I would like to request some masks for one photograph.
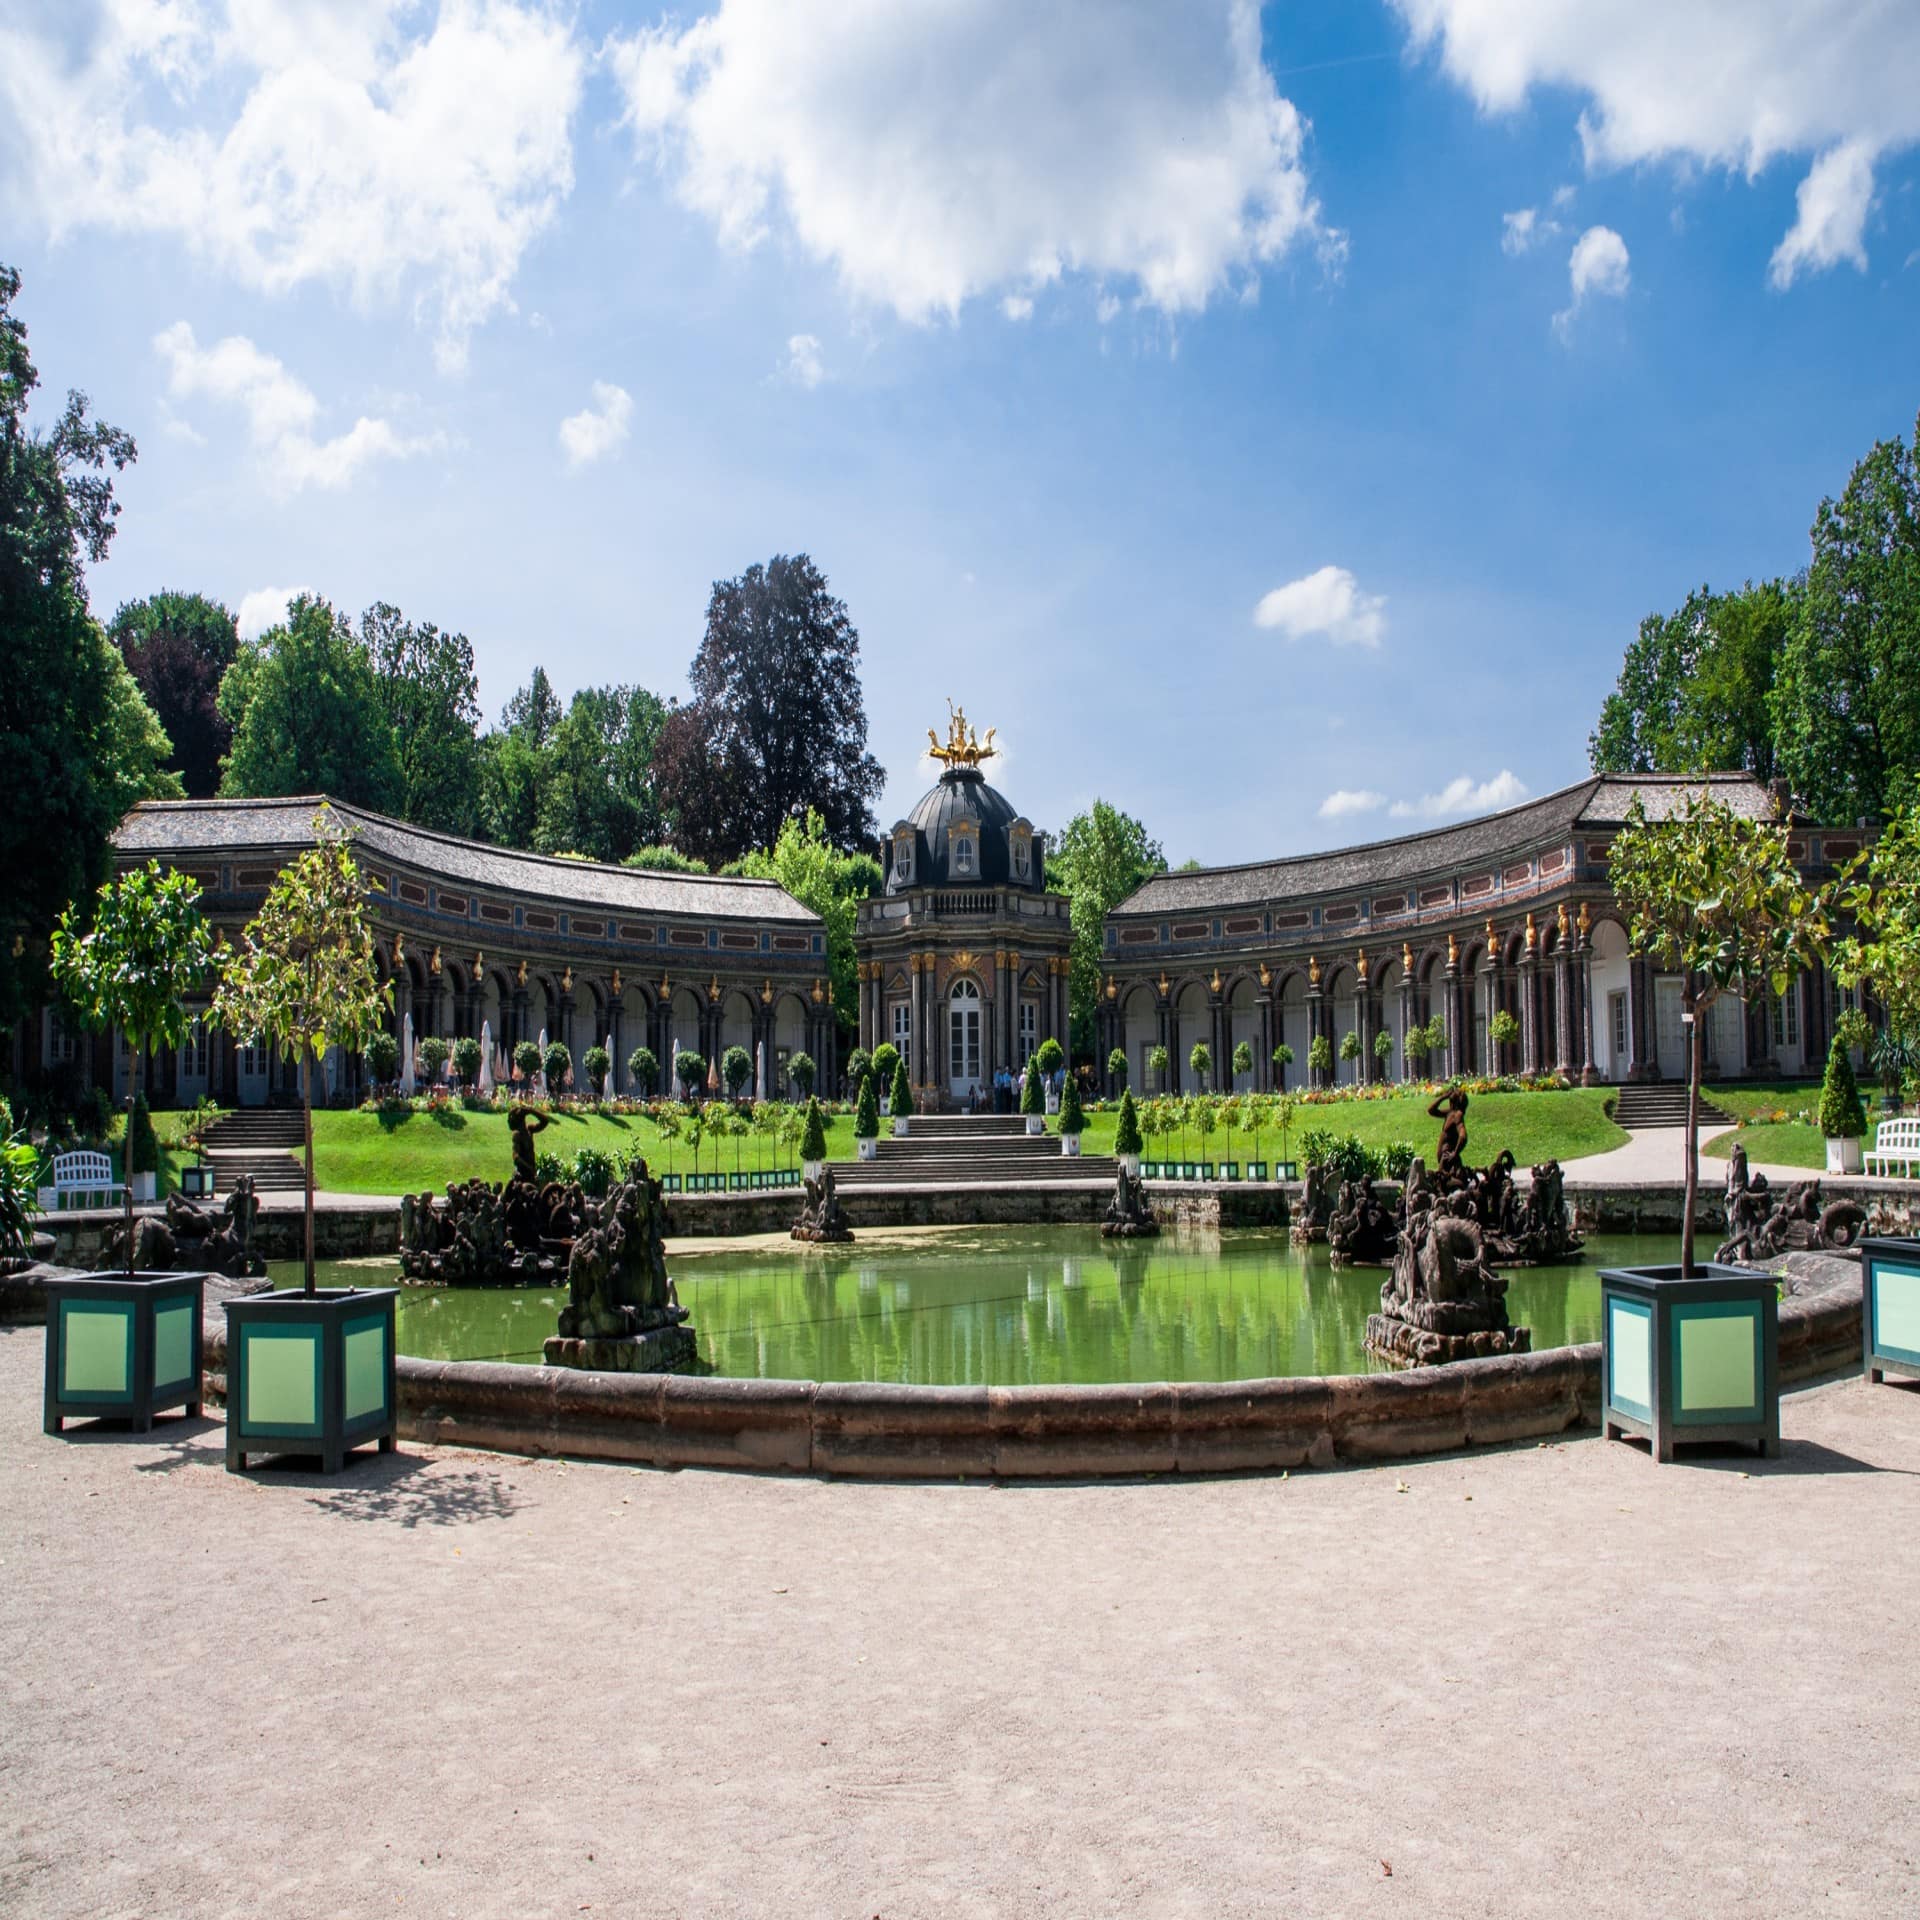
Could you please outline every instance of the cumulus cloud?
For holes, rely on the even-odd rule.
[[[339,286],[363,306],[396,301],[433,329],[442,365],[461,365],[471,331],[505,303],[522,256],[573,184],[570,121],[580,96],[585,58],[566,19],[528,0],[99,0],[89,9],[44,8],[35,23],[0,24],[0,141],[12,149],[12,191],[54,238],[87,227],[176,236],[246,285],[277,294],[312,281]]]
[[[792,382],[808,390],[816,389],[826,377],[820,340],[810,333],[790,336],[781,372]]]
[[[1501,250],[1508,255],[1516,257],[1523,255],[1547,240],[1557,236],[1562,230],[1559,223],[1549,218],[1542,218],[1537,209],[1530,207],[1504,213],[1502,219]]]
[[[290,602],[299,595],[312,593],[312,589],[305,586],[288,587],[265,587],[249,592],[241,598],[236,614],[237,629],[243,640],[254,639],[270,628],[284,621]]]
[[[439,436],[403,437],[387,420],[361,416],[348,431],[323,442],[313,434],[320,410],[316,396],[280,360],[244,336],[231,336],[202,349],[190,324],[181,320],[155,337],[154,346],[168,366],[168,392],[174,399],[205,398],[242,409],[265,480],[277,493],[290,494],[310,485],[328,489],[343,487],[369,460],[404,458],[431,451],[441,443]]]
[[[1868,264],[1863,232],[1873,199],[1873,162],[1871,152],[1859,141],[1847,141],[1821,155],[1797,190],[1797,220],[1771,256],[1769,277],[1772,285],[1784,291],[1802,270],[1822,270],[1845,260],[1864,272]]]
[[[1196,310],[1301,245],[1337,264],[1344,241],[1324,225],[1303,164],[1307,124],[1277,89],[1261,57],[1257,0],[1191,0],[1183,7],[1114,0],[972,0],[972,4],[910,9],[866,0],[724,0],[704,19],[643,29],[607,46],[638,152],[656,161],[682,203],[710,221],[725,245],[750,250],[776,231],[834,270],[852,295],[918,323],[956,314],[969,299],[1012,289],[1019,298],[1072,272],[1132,284],[1145,302],[1171,314]]]
[[[1254,621],[1260,627],[1279,630],[1288,640],[1322,635],[1339,646],[1378,648],[1386,630],[1385,597],[1362,592],[1354,575],[1343,567],[1328,565],[1265,594],[1254,609]]]
[[[1458,776],[1438,792],[1426,795],[1417,800],[1395,802],[1390,810],[1394,817],[1436,819],[1495,810],[1514,805],[1527,798],[1529,790],[1510,770],[1502,770],[1490,779],[1477,783],[1468,775]]]
[[[595,381],[592,387],[592,406],[562,420],[557,433],[570,468],[579,468],[611,455],[628,438],[632,404],[630,393],[616,385]]]
[[[1393,0],[1416,49],[1437,51],[1441,68],[1491,114],[1515,110],[1535,88],[1565,88],[1586,97],[1578,128],[1589,172],[1666,160],[1743,170],[1751,179],[1776,158],[1815,155],[1794,228],[1773,259],[1774,282],[1787,285],[1797,271],[1864,259],[1860,233],[1875,160],[1920,140],[1920,7],[1881,0],[1691,0],[1684,8],[1656,0]]]
[[[1001,307],[1004,317],[1011,321],[1022,322],[1030,319],[1034,311],[1034,301],[1030,297],[1022,295],[1008,295],[1001,301]]]
[[[1569,258],[1570,306],[1554,316],[1555,329],[1564,340],[1569,334],[1575,317],[1590,296],[1624,297],[1631,283],[1629,251],[1620,235],[1609,227],[1597,226],[1587,229],[1576,242]]]
[[[1386,795],[1376,791],[1363,789],[1338,789],[1328,794],[1318,809],[1319,818],[1332,819],[1376,811],[1386,804]]]

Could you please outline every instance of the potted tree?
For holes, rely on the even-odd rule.
[[[1283,1041],[1275,1046],[1272,1055],[1272,1062],[1276,1070],[1276,1083],[1278,1090],[1285,1091],[1286,1072],[1295,1059],[1295,1053],[1291,1046]]]
[[[1041,1042],[1035,1051],[1032,1062],[1042,1077],[1042,1089],[1045,1099],[1045,1111],[1052,1114],[1058,1110],[1059,1097],[1052,1085],[1055,1076],[1059,1074],[1065,1062],[1065,1054],[1058,1040],[1050,1036]]]
[[[1253,1069],[1253,1051],[1250,1042],[1243,1041],[1235,1044],[1232,1055],[1232,1067],[1236,1082],[1243,1076],[1251,1076]]]
[[[1029,1136],[1044,1133],[1044,1096],[1036,1057],[1030,1060],[1023,1074],[1019,1110],[1025,1118],[1025,1131]]]
[[[514,1047],[512,1056],[514,1067],[526,1091],[532,1092],[533,1084],[541,1069],[541,1054],[537,1043],[531,1040],[523,1040]]]
[[[1826,1145],[1826,1167],[1829,1174],[1854,1174],[1863,1171],[1862,1142],[1867,1123],[1849,1051],[1847,1036],[1837,1030],[1831,1043],[1819,1102],[1819,1118]]]
[[[676,1080],[682,1090],[682,1100],[691,1105],[696,1101],[707,1077],[707,1064],[703,1056],[692,1050],[684,1049],[675,1054],[674,1071]]]
[[[868,1072],[861,1076],[856,1102],[854,1130],[859,1158],[864,1161],[876,1159],[879,1127],[878,1103],[874,1090],[872,1073]]]
[[[1077,1157],[1081,1150],[1081,1136],[1085,1129],[1086,1119],[1076,1078],[1070,1073],[1065,1080],[1060,1099],[1057,1130],[1061,1139],[1063,1156]]]
[[[1344,1063],[1357,1062],[1362,1056],[1362,1047],[1357,1031],[1350,1029],[1343,1035],[1339,1044],[1339,1058]]]
[[[809,1094],[806,1104],[804,1125],[800,1136],[799,1147],[804,1180],[817,1181],[823,1172],[827,1149],[825,1120],[817,1100]]]
[[[627,1062],[631,1084],[638,1089],[642,1097],[651,1097],[657,1089],[659,1067],[657,1058],[651,1049],[643,1045],[635,1048],[630,1054]]]
[[[909,1119],[915,1110],[905,1060],[895,1055],[889,1105],[892,1118],[892,1131],[896,1137],[906,1137]]]
[[[744,1047],[735,1045],[723,1051],[721,1062],[722,1077],[730,1100],[737,1103],[741,1098],[752,1074],[752,1058]]]
[[[1156,1077],[1157,1091],[1165,1093],[1171,1055],[1165,1045],[1156,1045],[1149,1050],[1148,1065]]]
[[[1490,1065],[1496,1075],[1504,1070],[1504,1050],[1519,1041],[1521,1031],[1518,1019],[1508,1009],[1500,1008],[1493,1013],[1488,1024],[1488,1032],[1493,1051]]]
[[[1372,1045],[1372,1050],[1378,1066],[1378,1077],[1384,1080],[1390,1075],[1394,1044],[1392,1033],[1384,1027],[1375,1035]]]
[[[449,1044],[445,1038],[437,1035],[428,1035],[419,1043],[418,1054],[426,1076],[429,1092],[438,1085],[450,1053]]]
[[[1418,1022],[1410,1022],[1406,1029],[1402,1042],[1403,1057],[1407,1064],[1409,1077],[1416,1077],[1424,1071],[1431,1048],[1431,1043],[1426,1027]]]
[[[1110,1087],[1121,1090],[1127,1087],[1129,1075],[1129,1063],[1124,1047],[1116,1046],[1110,1052],[1106,1061]]]
[[[547,1095],[551,1099],[559,1099],[572,1074],[572,1056],[564,1041],[554,1040],[549,1042],[541,1058],[541,1070]]]
[[[1275,1179],[1290,1180],[1297,1176],[1297,1170],[1289,1155],[1290,1132],[1295,1112],[1295,1098],[1290,1094],[1282,1094],[1275,1099],[1274,1122],[1281,1139],[1280,1154],[1275,1167]]]
[[[371,1087],[381,1090],[389,1088],[397,1081],[399,1062],[399,1043],[393,1034],[382,1028],[376,1030],[368,1039],[363,1055]]]
[[[1208,1091],[1210,1077],[1213,1067],[1211,1048],[1204,1042],[1196,1042],[1189,1053],[1189,1065],[1198,1083],[1197,1091],[1204,1093]]]
[[[592,1098],[597,1102],[605,1098],[613,1058],[605,1046],[596,1044],[587,1048],[582,1055],[581,1066],[587,1077]]]
[[[454,1072],[464,1093],[470,1096],[475,1092],[483,1062],[483,1055],[480,1041],[471,1035],[458,1038],[452,1044],[450,1056]]]
[[[1115,1137],[1115,1154],[1130,1177],[1138,1178],[1144,1143],[1137,1111],[1130,1088],[1122,1092]]]
[[[811,1055],[803,1051],[795,1051],[789,1058],[787,1064],[788,1078],[802,1100],[811,1100],[816,1077],[816,1067]]]
[[[394,1290],[315,1287],[312,1086],[315,1064],[330,1046],[360,1044],[384,1015],[391,990],[376,972],[372,930],[365,913],[366,882],[324,805],[314,819],[314,844],[279,874],[227,963],[212,1006],[214,1022],[230,1033],[258,1037],[298,1057],[305,1147],[303,1289],[234,1299],[227,1303],[228,1385],[227,1466],[242,1471],[250,1452],[319,1453],[325,1471],[337,1470],[350,1449],[370,1439],[391,1451],[395,1431]]]
[[[1326,1086],[1333,1067],[1332,1046],[1327,1034],[1316,1034],[1310,1043],[1308,1056],[1310,1072],[1314,1078],[1314,1085]]]
[[[1869,989],[1882,1010],[1886,1027],[1873,1043],[1871,1061],[1882,1082],[1883,1112],[1896,1112],[1902,1087],[1920,1066],[1920,800],[1895,811],[1873,844],[1854,858],[1836,883],[1841,907],[1852,917],[1854,932],[1835,947],[1834,971],[1847,985]]]
[[[900,1062],[899,1050],[890,1042],[884,1041],[874,1049],[870,1058],[869,1069],[874,1079],[880,1098],[880,1112],[884,1115],[890,1111],[891,1092],[896,1068]]]

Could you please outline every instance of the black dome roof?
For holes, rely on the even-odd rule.
[[[950,884],[1042,886],[1040,836],[1035,834],[1034,856],[1027,876],[1017,880],[1012,871],[1009,827],[1022,818],[1008,799],[986,781],[977,768],[960,766],[950,768],[906,817],[916,833],[912,876],[903,878],[895,871],[893,836],[889,836],[886,849],[887,893],[896,893],[918,887]],[[979,823],[979,872],[949,876],[949,828],[967,816]]]

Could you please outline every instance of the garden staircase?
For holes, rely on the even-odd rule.
[[[1684,1083],[1675,1081],[1621,1086],[1614,1102],[1614,1118],[1620,1126],[1630,1131],[1664,1128],[1681,1128],[1686,1124],[1688,1089]],[[1697,1108],[1698,1123],[1703,1127],[1731,1125],[1731,1118],[1702,1095]]]
[[[1022,1115],[911,1115],[906,1137],[893,1137],[886,1118],[873,1161],[834,1162],[835,1183],[846,1192],[902,1187],[1113,1185],[1117,1163],[1109,1156],[1066,1156],[1056,1134],[1027,1135]]]
[[[300,1157],[304,1140],[301,1110],[259,1106],[240,1109],[219,1120],[204,1136],[207,1162],[214,1170],[215,1195],[229,1193],[240,1174],[252,1174],[257,1193],[304,1191],[304,1172]]]

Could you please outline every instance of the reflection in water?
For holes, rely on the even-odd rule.
[[[690,1309],[702,1357],[722,1376],[946,1384],[1209,1380],[1368,1371],[1374,1366],[1362,1347],[1366,1314],[1378,1306],[1380,1269],[1332,1269],[1323,1248],[1295,1248],[1283,1233],[1243,1232],[1106,1243],[1092,1229],[982,1229],[903,1245],[700,1253],[672,1262],[679,1298]],[[401,1295],[400,1351],[431,1358],[537,1360],[562,1300],[560,1292],[411,1289]],[[1663,1238],[1591,1238],[1580,1266],[1514,1271],[1508,1296],[1513,1320],[1533,1327],[1535,1350],[1598,1339],[1598,1268],[1672,1260],[1676,1246]],[[337,1283],[365,1283],[390,1274],[390,1263],[355,1262],[327,1268]],[[275,1268],[280,1285],[297,1270]]]

